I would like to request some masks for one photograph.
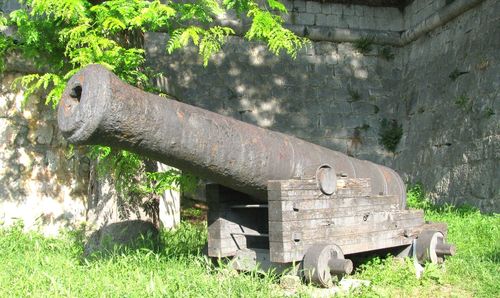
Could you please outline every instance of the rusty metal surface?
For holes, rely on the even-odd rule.
[[[278,180],[304,176],[314,172],[319,166],[326,164],[331,165],[336,173],[350,177],[371,178],[373,194],[396,195],[400,197],[403,209],[405,202],[405,187],[399,175],[389,168],[366,161],[354,159],[343,154],[284,134],[268,130],[177,101],[144,92],[121,81],[113,74],[100,65],[90,65],[73,76],[70,80],[60,102],[58,110],[58,122],[60,130],[69,142],[75,144],[100,144],[126,149],[144,155],[250,195],[261,201],[267,201],[267,184],[269,180]]]

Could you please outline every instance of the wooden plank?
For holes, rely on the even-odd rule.
[[[361,197],[339,198],[321,198],[317,200],[305,200],[299,199],[292,201],[270,202],[269,204],[269,208],[280,208],[280,205],[282,211],[297,209],[307,210],[314,209],[321,209],[343,207],[352,207],[356,205],[370,205],[380,203],[385,203],[390,204],[395,203],[399,203],[399,200],[394,196],[372,196],[370,197]]]
[[[372,191],[371,188],[371,183],[369,178],[354,178],[349,179],[337,179],[337,189],[335,193],[331,195],[326,195],[321,192],[315,180],[314,179],[304,180],[284,180],[270,181],[268,184],[268,201],[283,200],[293,200],[298,198],[305,199],[332,198],[330,197],[340,198],[347,197],[370,196]]]
[[[404,229],[396,229],[392,230],[379,232],[375,232],[362,235],[344,237],[340,237],[332,239],[319,239],[314,243],[298,242],[293,241],[285,242],[270,242],[271,261],[276,262],[288,262],[299,261],[303,258],[303,253],[312,245],[315,243],[330,243],[339,245],[345,254],[351,254],[360,252],[387,248],[411,244],[413,238],[404,236]]]
[[[209,237],[220,238],[225,238],[229,237],[233,233],[252,233],[256,234],[261,233],[257,229],[253,229],[246,226],[235,223],[222,218],[213,223],[208,227],[208,233]]]
[[[273,190],[282,189],[280,190],[297,189],[304,187],[308,188],[309,187],[313,187],[313,186],[317,187],[317,184],[315,179],[289,179],[287,180],[270,180],[268,183],[268,189]]]
[[[416,237],[423,231],[426,230],[431,230],[438,231],[442,232],[445,237],[447,236],[447,232],[448,228],[446,223],[436,222],[426,222],[420,226],[416,227],[410,231],[408,231],[408,235]]]
[[[209,257],[225,257],[234,256],[237,252],[239,249],[235,242],[230,239],[225,239],[209,238],[208,241],[208,248],[207,253]]]
[[[247,271],[252,271],[256,270],[259,272],[266,274],[269,270],[273,270],[274,273],[279,274],[287,272],[291,269],[289,264],[278,264],[270,262],[270,257],[268,249],[245,249],[237,252],[237,253],[230,263],[233,268],[237,270]]]
[[[303,245],[298,243],[295,247],[289,247],[285,252],[282,242],[269,242],[270,250],[270,258],[271,262],[279,263],[283,263],[298,262],[302,261],[305,251]]]
[[[356,214],[369,212],[394,211],[399,209],[399,199],[394,196],[384,196],[371,199],[359,198],[353,199],[325,200],[303,201],[292,202],[290,201],[278,201],[270,202],[269,207],[269,221],[283,221],[304,220],[335,217],[340,216],[351,216]]]
[[[270,234],[270,241],[292,241],[296,240],[313,242],[319,239],[334,239],[340,237],[344,237],[361,235],[373,232],[381,232],[396,229],[411,230],[422,225],[423,221],[421,218],[412,218],[408,219],[402,219],[397,221],[385,222],[374,225],[372,224],[362,224],[354,226],[328,226],[320,228],[305,229],[289,230],[285,230],[281,232],[274,232]]]
[[[277,231],[319,228],[323,226],[354,226],[360,224],[376,224],[388,221],[395,221],[403,219],[421,218],[423,223],[423,211],[419,210],[397,210],[395,211],[369,212],[365,214],[358,214],[350,216],[332,216],[321,218],[306,220],[300,220],[284,222],[278,221],[269,221],[269,226],[270,234]]]
[[[367,178],[347,178],[343,179],[337,179],[337,190],[335,195],[338,197],[361,196],[370,196],[372,192],[371,183],[371,179]]]
[[[328,218],[334,217],[349,216],[353,216],[357,214],[364,214],[372,212],[394,211],[399,210],[399,205],[395,204],[390,205],[386,204],[373,204],[375,205],[360,206],[353,208],[346,207],[342,208],[323,209],[317,210],[308,210],[286,211],[284,212],[270,211],[270,220],[274,222],[278,222],[279,221],[284,222],[302,220],[306,220]]]
[[[413,240],[412,238],[408,238],[397,236],[392,238],[386,239],[380,239],[367,243],[359,243],[343,245],[342,248],[344,254],[352,254],[369,251],[389,248],[407,245],[411,244]]]

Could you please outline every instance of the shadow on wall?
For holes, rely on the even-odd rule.
[[[146,39],[147,60],[152,67],[166,74],[156,83],[164,90],[185,102],[261,126],[286,133],[362,159],[366,159],[392,167],[403,175],[409,183],[422,182],[436,201],[458,204],[469,203],[488,211],[500,211],[499,174],[498,137],[500,96],[498,50],[500,46],[497,1],[488,0],[403,47],[386,49],[375,45],[371,48],[364,43],[343,43],[315,42],[294,60],[284,55],[276,57],[259,44],[247,42],[239,38],[231,38],[222,53],[213,58],[207,68],[203,68],[194,48],[188,48],[169,56],[164,51],[166,36],[161,34],[147,34]],[[379,144],[382,120],[392,124],[401,139],[392,154]]]
[[[10,88],[12,80],[21,74],[6,73],[2,76],[0,108],[0,135],[3,141],[0,146],[0,221],[8,225],[17,220],[23,220],[27,229],[40,225],[47,227],[46,232],[50,234],[56,231],[58,226],[67,226],[77,221],[85,220],[84,202],[87,190],[88,172],[88,161],[82,153],[77,150],[71,152],[63,145],[64,141],[56,129],[55,112],[36,96],[33,96],[25,103],[22,92],[15,93]]]
[[[392,155],[378,145],[378,128],[385,113],[381,108],[387,100],[394,100],[395,90],[400,62],[396,60],[389,61],[380,56],[381,47],[373,45],[371,50],[363,55],[349,43],[336,44],[329,42],[317,42],[300,52],[295,60],[286,55],[276,56],[271,53],[261,44],[248,42],[236,37],[230,38],[224,50],[212,58],[208,66],[204,69],[195,48],[188,48],[171,55],[165,53],[166,34],[148,33],[146,37],[147,58],[156,70],[163,71],[164,76],[157,80],[157,85],[168,93],[184,102],[263,127],[290,134],[353,156],[381,162],[387,159],[392,159]]]
[[[19,200],[19,196],[27,196],[40,193],[46,196],[62,200],[65,192],[69,191],[78,196],[85,192],[88,167],[88,160],[79,152],[72,152],[63,146],[64,141],[55,128],[55,112],[45,105],[36,97],[31,97],[26,106],[20,107],[23,100],[22,94],[4,93],[0,109],[2,113],[0,132],[4,141],[0,146],[2,167],[0,176],[1,194],[1,200]],[[68,190],[64,188],[72,188]]]

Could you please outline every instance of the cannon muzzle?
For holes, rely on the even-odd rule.
[[[346,155],[285,134],[265,129],[171,99],[150,94],[123,82],[111,72],[99,65],[90,65],[80,71],[70,79],[62,96],[58,109],[58,125],[64,137],[72,144],[99,144],[129,150],[202,177],[247,194],[260,201],[267,201],[267,185],[269,180],[280,180],[307,176],[323,165],[331,165],[335,174],[355,178],[370,178],[373,195],[397,195],[401,200],[400,208],[405,208],[405,187],[399,175],[389,168],[366,161],[354,159]]]

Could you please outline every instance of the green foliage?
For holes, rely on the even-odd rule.
[[[256,274],[238,274],[226,266],[217,267],[201,253],[207,237],[206,226],[199,226],[183,223],[177,231],[162,231],[161,238],[163,245],[158,251],[145,248],[137,250],[122,250],[108,257],[82,261],[83,244],[80,235],[76,233],[67,234],[57,238],[46,238],[37,233],[23,233],[22,228],[4,229],[0,227],[0,282],[0,297],[273,297],[280,296],[273,285],[274,279],[270,276],[263,277]]]
[[[390,47],[384,47],[378,51],[380,52],[378,53],[380,57],[388,61],[394,60],[394,58],[395,56]]]
[[[167,52],[171,53],[180,48],[187,46],[190,41],[199,48],[199,55],[202,57],[204,66],[208,65],[209,58],[214,54],[220,51],[222,44],[224,44],[228,36],[235,34],[233,29],[225,27],[215,26],[206,30],[196,26],[190,26],[186,28],[175,29],[167,44]]]
[[[372,51],[373,47],[373,43],[374,39],[373,37],[364,37],[354,41],[353,45],[356,50],[362,54],[366,54]]]
[[[435,222],[445,222],[448,226],[447,242],[452,243],[457,246],[457,255],[447,258],[443,265],[427,265],[420,279],[416,278],[413,261],[407,258],[403,261],[392,258],[381,259],[376,257],[361,265],[356,271],[354,278],[370,280],[370,286],[352,292],[349,296],[374,297],[498,297],[500,293],[500,286],[498,282],[500,275],[498,268],[500,245],[500,214],[483,214],[476,209],[467,206],[457,207],[448,205],[438,206],[432,205],[427,197],[421,184],[417,184],[408,188],[407,194],[409,207],[423,209],[427,220]]]
[[[309,44],[308,40],[297,36],[292,32],[282,26],[283,20],[280,15],[276,15],[269,11],[263,9],[253,1],[249,1],[248,6],[248,11],[247,16],[253,20],[250,28],[245,36],[249,40],[263,40],[267,42],[269,50],[273,53],[277,55],[283,50],[289,55],[295,58],[299,49]],[[276,0],[268,0],[268,3],[271,8],[281,12],[286,13],[286,9],[283,4]]]
[[[402,125],[398,124],[398,123],[395,119],[389,120],[384,118],[381,122],[379,133],[379,143],[387,150],[394,153],[396,152],[396,149],[403,134],[403,130]]]
[[[132,200],[137,197],[144,196],[148,194],[155,194],[159,195],[168,190],[182,190],[186,192],[193,192],[197,184],[197,178],[189,174],[180,172],[179,170],[173,169],[163,172],[147,171],[143,158],[137,154],[122,150],[113,150],[112,148],[104,146],[90,146],[89,156],[96,161],[98,165],[97,169],[100,176],[111,173],[115,183],[115,188],[126,198]]]
[[[431,208],[432,204],[428,198],[426,196],[425,191],[422,184],[418,183],[416,184],[408,187],[407,192],[407,206],[410,208],[428,210]]]
[[[12,39],[0,34],[0,72],[4,72],[3,71],[5,67],[5,58],[6,54],[13,45],[13,43]],[[1,11],[0,14],[0,29],[1,29],[5,28],[8,23],[7,19]]]
[[[350,101],[352,102],[359,101],[361,99],[361,95],[358,90],[353,89],[349,84],[347,87],[347,90],[351,99]]]
[[[111,296],[142,297],[146,296],[225,297],[281,297],[288,294],[277,285],[273,274],[258,275],[253,272],[246,274],[233,272],[227,265],[214,266],[211,261],[201,254],[207,239],[206,225],[193,225],[183,221],[179,229],[172,231],[161,231],[160,249],[121,250],[104,259],[82,260],[83,246],[83,234],[81,230],[69,232],[57,238],[46,238],[35,232],[23,233],[23,223],[19,222],[11,228],[0,228],[0,297],[75,297],[104,297]],[[439,207],[429,205],[425,211],[427,220],[448,223],[448,241],[456,245],[457,255],[447,258],[444,265],[427,265],[421,279],[416,278],[413,260],[375,257],[358,265],[352,278],[370,281],[370,285],[347,293],[348,297],[498,297],[500,292],[498,263],[500,259],[500,214],[482,214],[474,208],[449,206]],[[318,291],[302,285],[295,294],[300,297],[315,297]],[[417,196],[426,200],[419,189]],[[408,198],[415,192],[410,188]]]
[[[121,0],[93,1],[81,0],[21,0],[22,7],[12,12],[8,18],[0,14],[0,26],[13,25],[17,30],[11,38],[0,34],[0,72],[4,67],[4,58],[11,52],[18,52],[38,69],[37,73],[25,75],[14,82],[13,86],[24,89],[25,98],[41,90],[46,90],[46,103],[56,107],[69,78],[79,70],[89,64],[98,63],[108,68],[124,81],[147,91],[155,91],[150,79],[158,74],[145,67],[145,53],[143,47],[143,33],[149,31],[160,31],[169,33],[170,38],[167,42],[166,49],[168,53],[191,44],[196,46],[205,66],[207,65],[211,56],[221,50],[228,37],[235,34],[232,28],[214,25],[214,19],[229,10],[234,10],[240,15],[244,14],[253,22],[245,36],[250,40],[260,40],[266,43],[273,53],[278,54],[283,51],[295,57],[299,49],[307,44],[307,40],[298,37],[282,26],[283,20],[277,13],[286,13],[285,6],[277,0],[269,0],[263,3],[250,0],[224,0],[222,4],[216,0],[175,1]],[[113,173],[117,189],[122,192],[142,193],[147,192],[158,193],[169,188],[166,184],[173,183],[173,187],[185,187],[194,179],[173,172],[161,173],[149,173],[143,177],[137,174],[144,170],[144,162],[138,155],[123,151],[113,152],[108,148],[95,147],[90,150],[92,156],[99,159],[100,172]],[[145,183],[136,183],[143,178]]]
[[[495,110],[494,112],[493,108],[489,107],[487,107],[484,112],[485,113],[485,117],[488,118],[489,118],[494,115],[495,115]]]
[[[455,105],[461,109],[465,112],[471,112],[472,110],[472,106],[473,102],[472,100],[467,94],[463,93],[462,95],[458,96],[455,100]]]
[[[144,192],[151,193],[161,194],[168,190],[181,190],[188,193],[193,192],[196,188],[198,180],[195,176],[188,174],[183,173],[176,169],[172,169],[164,172],[150,172],[146,173],[148,182]]]

